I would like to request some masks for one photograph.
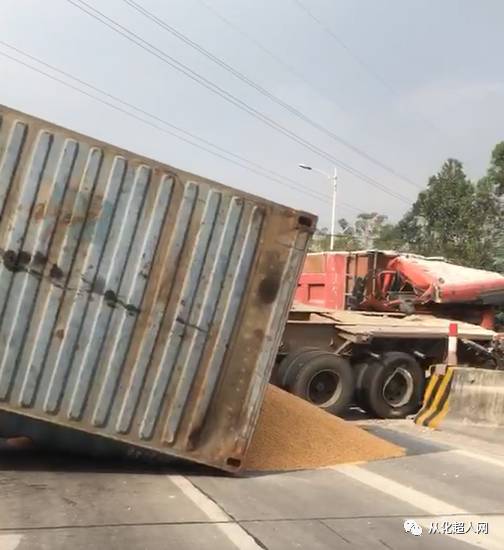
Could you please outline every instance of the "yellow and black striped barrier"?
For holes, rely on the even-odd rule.
[[[453,375],[453,367],[446,367],[444,374],[436,374],[436,368],[434,366],[425,391],[423,406],[416,416],[414,422],[419,425],[436,428],[448,412],[449,404],[449,397]]]

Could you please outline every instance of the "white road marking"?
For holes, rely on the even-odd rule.
[[[218,527],[239,550],[263,550],[263,548],[257,544],[255,540],[237,523],[227,523],[225,524],[218,524]]]
[[[219,506],[201,491],[188,479],[180,475],[171,475],[169,478],[185,496],[195,504],[208,518],[213,523],[220,529],[239,550],[263,550],[248,533],[237,523]]]
[[[19,545],[22,539],[22,535],[14,534],[0,534],[0,550],[15,550]]]
[[[468,450],[462,449],[456,449],[451,452],[462,455],[466,457],[481,461],[486,462],[495,466],[504,467],[504,460],[496,458],[490,455],[477,453]]]
[[[341,466],[333,468],[347,476],[391,496],[395,497],[423,510],[432,515],[451,515],[464,514],[469,513],[464,509],[450,504],[393,480],[360,467],[354,466]]]
[[[176,485],[183,493],[189,499],[206,515],[211,522],[227,522],[232,521],[230,517],[214,502],[205,495],[186,478],[180,475],[171,475],[169,477],[170,481]]]
[[[425,527],[429,527],[432,522],[442,523],[446,521],[452,523],[456,521],[470,523],[489,522],[489,535],[477,534],[473,532],[462,535],[447,535],[460,541],[474,544],[485,550],[502,550],[504,546],[504,527],[503,516],[491,516],[471,515],[469,511],[453,505],[383,476],[356,466],[337,466],[333,469],[357,481],[392,497],[403,501],[424,511],[433,517],[413,518]]]

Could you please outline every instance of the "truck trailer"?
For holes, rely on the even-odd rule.
[[[295,303],[288,320],[279,352],[273,379],[274,383],[332,413],[339,414],[353,402],[380,418],[400,418],[416,412],[421,404],[430,365],[445,361],[450,325],[456,324],[458,332],[458,362],[490,368],[504,368],[503,339],[493,330],[495,308],[504,303],[504,277],[495,273],[458,266],[441,259],[379,251],[361,251],[314,254],[308,255],[298,283]]]
[[[150,453],[197,462],[232,471],[239,470],[255,426],[316,218],[75,132],[0,105],[0,437],[28,436],[37,445],[64,450],[84,448],[102,454],[112,446],[133,453]]]

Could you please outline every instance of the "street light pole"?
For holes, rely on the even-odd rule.
[[[334,251],[334,244],[336,216],[336,205],[337,183],[337,169],[335,166],[334,169],[332,179],[332,203],[331,222],[330,251]]]
[[[338,176],[336,167],[334,167],[333,174],[331,175],[324,171],[305,164],[298,164],[299,167],[306,170],[315,171],[325,176],[331,181],[332,195],[331,220],[330,248],[332,252],[334,249],[334,239],[336,228],[336,204],[337,182],[337,178]]]

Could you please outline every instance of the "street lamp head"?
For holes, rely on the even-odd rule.
[[[302,163],[301,162],[298,166],[303,169],[308,170],[312,170],[312,167],[308,165]]]

